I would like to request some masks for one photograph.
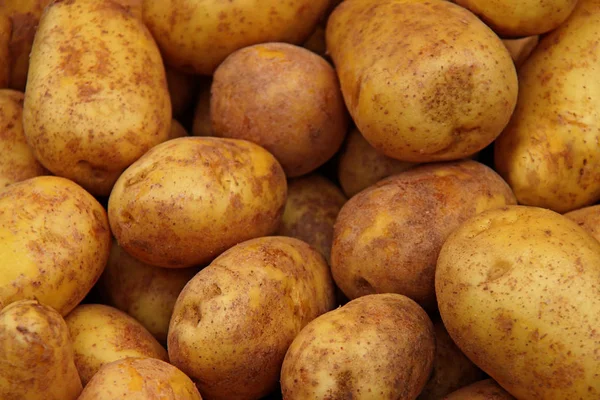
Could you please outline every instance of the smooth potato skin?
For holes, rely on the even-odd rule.
[[[244,48],[230,55],[216,70],[211,88],[210,112],[213,132],[215,136],[249,140],[262,146],[274,155],[281,164],[288,177],[297,177],[313,171],[332,157],[341,146],[348,128],[348,118],[335,70],[321,57],[301,47],[283,43],[267,43]]]
[[[563,213],[592,204],[600,199],[600,154],[598,150],[598,130],[600,126],[600,82],[595,78],[600,67],[597,28],[600,24],[600,0],[581,0],[571,17],[559,28],[545,37],[519,71],[520,93],[517,107],[509,125],[495,143],[495,162],[497,170],[511,186],[520,204],[546,208]],[[576,56],[564,57],[568,53]]]
[[[4,14],[0,14],[0,89],[8,87],[9,80],[10,76],[10,62],[11,58],[9,48],[10,41],[12,29],[12,23],[10,19]]]
[[[486,212],[475,216],[451,234],[439,254],[436,275],[436,290],[440,313],[448,332],[456,343],[470,359],[514,396],[521,400],[546,399],[594,399],[600,396],[600,362],[597,355],[600,342],[597,329],[600,323],[600,300],[597,295],[600,284],[600,243],[574,222],[549,210],[523,206],[513,206]]]
[[[78,400],[147,400],[151,399],[170,400],[202,400],[201,396],[191,379],[175,367],[158,359],[144,358],[126,358],[104,365],[86,386]]]
[[[485,210],[516,203],[514,196],[507,185],[492,169],[475,161],[466,160],[455,162],[419,166],[381,181],[351,198],[341,210],[335,223],[331,259],[331,265],[333,276],[338,286],[350,299],[373,293],[396,293],[406,295],[428,310],[434,310],[436,306],[434,283],[436,260],[443,243],[450,233],[470,217]]]
[[[162,267],[181,268],[206,264],[231,246],[248,239],[272,234],[278,228],[285,205],[287,188],[284,172],[273,156],[261,147],[246,141],[229,139],[196,137],[174,139],[153,148],[123,173],[115,185],[109,200],[108,211],[112,231],[119,243],[129,254],[146,263]]]
[[[228,250],[195,276],[185,287],[177,300],[169,328],[168,349],[171,363],[194,379],[203,395],[210,399],[245,400],[259,399],[274,390],[278,382],[281,365],[290,343],[306,324],[335,306],[334,290],[328,266],[322,256],[307,244],[297,239],[284,237],[264,237],[244,242]]]
[[[60,177],[42,176],[10,185],[0,192],[0,309],[17,300],[34,299],[57,310],[63,316],[67,314],[81,302],[99,278],[106,264],[110,249],[110,231],[106,212],[98,202],[82,188],[71,181]]]
[[[23,115],[25,134],[39,161],[54,174],[74,180],[93,194],[107,196],[121,173],[149,149],[167,139],[171,122],[171,108],[161,55],[152,37],[143,24],[122,6],[109,0],[75,0],[54,2],[46,10],[40,22],[32,50]],[[95,51],[87,51],[91,45]]]
[[[10,184],[38,176],[45,175],[48,171],[36,160],[23,132],[22,118],[23,100],[23,93],[7,89],[0,89],[0,153],[2,156],[0,159],[0,188],[6,187]]]
[[[73,348],[69,335],[69,331],[62,317],[53,309],[32,300],[23,300],[14,302],[0,311],[0,397],[4,400],[76,400],[83,389],[75,364]]]
[[[600,204],[595,206],[586,207],[576,210],[567,213],[563,215],[575,222],[589,233],[596,239],[600,242]]]
[[[490,379],[487,379],[467,386],[456,391],[445,397],[444,400],[516,400],[513,396],[500,387],[497,383]]]
[[[490,144],[501,132],[508,122],[516,102],[518,84],[514,65],[509,53],[498,37],[470,12],[450,2],[438,0],[345,0],[330,15],[326,33],[327,47],[335,64],[346,104],[358,129],[372,146],[389,157],[409,162],[424,162],[454,160],[468,157]]]

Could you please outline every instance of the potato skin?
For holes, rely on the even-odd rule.
[[[228,250],[195,276],[185,287],[177,300],[169,328],[168,349],[171,363],[194,379],[203,395],[210,399],[245,400],[259,399],[275,389],[285,354],[293,339],[307,323],[335,306],[334,291],[329,269],[323,257],[307,244],[297,239],[284,237],[264,237],[244,242]]]
[[[172,400],[203,400],[194,383],[186,375],[175,367],[161,360],[149,358],[126,358],[104,365],[88,383],[78,400],[147,400],[151,399]]]
[[[439,255],[436,274],[436,290],[440,313],[451,337],[467,356],[514,396],[521,400],[540,399],[590,399],[600,397],[600,362],[597,355],[600,340],[596,331],[600,323],[600,300],[597,295],[600,284],[600,243],[574,222],[550,210],[523,206],[513,206],[481,213],[466,222],[447,239]]]
[[[202,265],[209,262],[225,250],[238,243],[251,238],[272,234],[278,228],[286,201],[287,185],[284,172],[273,156],[261,147],[247,141],[204,137],[189,137],[174,139],[153,148],[123,173],[117,182],[109,198],[108,211],[112,231],[119,243],[129,254],[146,263],[162,267],[179,268]]]
[[[6,187],[10,184],[38,176],[44,175],[49,172],[36,160],[23,132],[22,118],[23,100],[23,93],[7,89],[0,89],[0,153],[2,156],[0,159],[0,188]]]
[[[288,177],[295,177],[307,174],[322,165],[334,155],[341,146],[348,128],[348,118],[335,70],[321,57],[301,47],[283,43],[268,43],[247,47],[237,51],[228,57],[215,72],[211,89],[210,107],[212,127],[215,136],[249,140],[262,146],[274,155],[281,164]]]
[[[183,126],[177,120],[173,119],[171,123],[171,125],[168,140],[175,139],[175,138],[184,137],[188,136],[187,132]]]
[[[576,210],[567,213],[563,215],[572,220],[589,233],[596,239],[600,242],[600,204],[595,206],[586,207]]]
[[[517,400],[491,379],[487,379],[467,386],[456,391],[445,397],[444,400]]]
[[[55,310],[32,300],[23,300],[12,303],[0,311],[0,370],[0,397],[4,400],[76,400],[83,388],[75,366],[73,348],[65,321]]]
[[[559,28],[545,37],[519,71],[520,91],[519,102],[509,125],[495,143],[495,162],[497,170],[511,186],[520,204],[546,208],[563,213],[592,204],[600,199],[600,155],[597,142],[597,132],[600,127],[600,82],[595,78],[599,67],[600,48],[596,48],[597,38],[596,32],[600,22],[600,0],[581,0],[571,17]],[[574,58],[564,58],[565,53],[582,55]]]
[[[15,301],[23,299],[35,299],[55,309],[64,316],[83,300],[100,276],[106,264],[110,249],[110,231],[106,213],[96,199],[75,183],[61,177],[41,176],[10,185],[0,192],[0,251],[2,258],[0,265],[0,309]]]
[[[373,293],[396,293],[406,295],[428,310],[434,310],[436,305],[434,283],[436,260],[442,245],[450,233],[470,217],[485,210],[517,203],[508,186],[493,170],[475,161],[465,160],[456,162],[419,166],[381,181],[351,198],[340,211],[334,229],[334,236],[331,255],[331,265],[333,276],[338,286],[350,299]]]
[[[10,19],[5,15],[0,13],[0,89],[8,87],[9,80],[10,76],[10,61],[11,59],[9,47],[12,29],[12,23]]]
[[[171,108],[161,55],[152,37],[143,24],[122,6],[109,0],[75,0],[53,2],[41,18],[31,54],[29,74],[23,114],[25,134],[39,161],[55,175],[67,177],[81,185],[93,194],[107,196],[122,171],[151,148],[167,139],[171,122]],[[87,51],[92,45],[95,51]]]
[[[507,48],[514,62],[517,69],[520,68],[529,57],[538,44],[539,42],[539,36],[535,35],[517,39],[504,39],[503,42]]]

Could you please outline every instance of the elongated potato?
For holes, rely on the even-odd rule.
[[[593,237],[600,241],[600,204],[595,206],[586,207],[564,214],[564,215],[575,222],[580,226],[590,233]]]
[[[470,385],[460,389],[443,398],[446,400],[516,400],[513,396],[500,387],[497,383],[490,379],[488,379]]]
[[[54,174],[66,177],[78,183],[95,195],[108,195],[120,174],[150,148],[167,139],[171,123],[171,107],[161,55],[152,37],[143,24],[122,6],[110,0],[75,0],[53,2],[41,19],[32,49],[23,116],[25,134],[39,161]]]
[[[11,57],[9,48],[12,29],[12,23],[7,15],[0,13],[0,89],[8,87],[11,69]]]

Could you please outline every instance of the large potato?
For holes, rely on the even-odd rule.
[[[285,400],[306,399],[383,399],[414,400],[425,384],[431,371],[434,356],[435,342],[432,323],[426,313],[412,300],[398,294],[380,294],[367,296],[352,301],[344,306],[319,317],[306,326],[293,341],[285,357],[281,373],[281,386]]]
[[[346,103],[357,127],[371,145],[387,156],[405,161],[420,162],[460,159],[472,155],[490,144],[501,132],[508,122],[517,100],[517,78],[513,62],[508,51],[499,38],[472,13],[456,5],[443,0],[345,0],[335,9],[328,22],[326,36],[328,49],[336,66]]]
[[[556,399],[600,399],[600,368],[598,327],[600,323],[600,243],[574,222],[549,210],[534,207],[512,206],[479,214],[454,231],[444,244],[439,256],[436,275],[436,289],[440,313],[451,337],[469,358],[519,400]]]
[[[565,214],[565,216],[572,220],[591,234],[595,238],[600,242],[600,205],[596,205],[579,209]]]
[[[444,400],[516,400],[513,396],[500,387],[497,383],[490,379],[487,379],[467,386],[456,391],[445,397]]]
[[[99,278],[106,264],[110,249],[110,230],[105,210],[92,196],[75,183],[61,177],[41,176],[10,185],[0,192],[0,309],[17,300],[26,299],[36,299],[65,315],[81,302]]]
[[[495,161],[498,172],[506,179],[521,204],[547,208],[562,213],[592,204],[600,199],[600,153],[598,149],[598,131],[600,127],[600,81],[596,78],[600,63],[600,47],[595,46],[598,39],[597,30],[600,23],[600,0],[581,0],[572,16],[561,27],[544,38],[519,72],[520,92],[518,104],[510,124],[495,143]],[[565,58],[565,54],[573,55]]]
[[[0,89],[8,87],[11,69],[10,66],[11,57],[10,52],[10,41],[12,29],[12,21],[5,15],[0,12]]]
[[[46,174],[47,172],[34,156],[32,151],[28,144],[23,131],[22,119],[23,97],[23,93],[7,89],[0,89],[0,155],[0,189],[10,184],[38,176]]]
[[[493,170],[475,161],[466,160],[457,162],[419,166],[381,181],[350,199],[341,210],[336,221],[331,256],[332,275],[340,289],[351,299],[368,294],[379,293],[396,293],[408,296],[430,311],[436,306],[434,283],[436,260],[442,245],[450,233],[470,217],[482,211],[516,203],[514,196],[507,185]]]
[[[94,376],[86,386],[78,400],[148,400],[152,399],[169,400],[202,400],[200,394],[192,381],[182,372],[175,367],[158,359],[146,358],[127,358],[104,365]]]
[[[202,394],[210,399],[245,400],[259,399],[274,390],[279,379],[280,369],[286,352],[293,339],[307,323],[334,307],[334,290],[328,267],[323,257],[315,250],[300,240],[284,237],[265,237],[244,242],[228,250],[195,276],[185,287],[177,300],[169,329],[168,346],[170,361],[195,380]]]
[[[209,262],[229,247],[248,239],[272,234],[277,229],[285,206],[287,186],[284,172],[273,156],[258,145],[242,140],[196,137],[189,137],[170,140],[152,149],[123,173],[112,191],[108,206],[109,219],[113,233],[123,248],[137,259],[152,265],[176,268],[196,266]]]
[[[190,73],[205,75],[212,75],[216,68],[228,55],[241,48],[255,44],[269,42],[286,42],[298,44],[307,39],[328,7],[330,0],[297,0],[286,2],[279,1],[245,0],[235,2],[216,0],[144,0],[143,7],[144,20],[156,39],[168,64]]]
[[[120,5],[110,0],[73,0],[53,2],[42,16],[32,49],[23,116],[25,134],[39,161],[54,174],[74,180],[95,195],[108,195],[114,183],[123,171],[150,148],[167,139],[171,123],[171,108],[161,56],[153,38],[142,23]]]
[[[76,400],[83,389],[74,361],[74,353],[67,326],[61,316],[53,309],[30,300],[22,300],[11,304],[0,311],[0,399],[5,400]]]
[[[288,177],[295,177],[309,173],[323,164],[335,154],[343,142],[348,126],[348,118],[335,70],[323,58],[301,47],[283,43],[268,43],[248,47],[235,52],[224,61],[215,72],[211,89],[210,109],[213,134],[217,136],[249,140],[262,146],[273,154],[281,164]]]

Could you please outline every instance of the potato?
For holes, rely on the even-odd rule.
[[[297,0],[290,2],[270,1],[266,3],[262,0],[245,0],[232,3],[219,0],[144,0],[143,7],[144,20],[156,39],[168,64],[189,73],[204,75],[211,75],[225,58],[236,50],[255,44],[269,42],[286,42],[298,44],[306,40],[329,5],[329,0]]]
[[[181,72],[170,67],[166,66],[166,76],[170,98],[172,106],[172,114],[177,117],[182,117],[191,106],[195,95],[197,86],[196,77]]]
[[[77,307],[65,318],[73,343],[75,355],[75,363],[84,387],[95,373],[104,365],[117,360],[129,357],[144,357],[155,358],[168,361],[167,352],[145,328],[135,319],[121,311],[109,306],[98,304],[84,304]]]
[[[511,186],[520,204],[546,208],[562,213],[593,204],[600,199],[600,154],[598,150],[597,132],[600,127],[600,82],[595,78],[600,62],[595,61],[600,55],[600,48],[594,46],[598,38],[596,32],[600,22],[600,2],[593,0],[581,0],[573,14],[561,27],[544,38],[520,70],[520,92],[518,104],[510,124],[495,143],[495,161],[497,170]],[[565,58],[565,54],[575,55]]]
[[[45,174],[48,172],[43,167],[35,158],[32,151],[27,142],[23,130],[22,119],[23,97],[23,93],[7,89],[0,89],[0,153],[2,156],[0,159],[0,189],[14,183]]]
[[[386,156],[372,147],[357,129],[353,129],[349,134],[339,157],[338,172],[338,177],[341,186],[344,192],[348,197],[352,197],[359,192],[376,183],[383,178],[402,172],[416,165],[416,164],[397,160]]]
[[[324,59],[303,48],[283,43],[268,43],[248,47],[235,52],[224,61],[215,72],[211,89],[210,111],[214,136],[249,140],[262,146],[277,158],[289,178],[307,174],[322,165],[334,155],[340,147],[348,129],[348,118],[335,71]]]
[[[173,366],[157,359],[145,358],[127,358],[104,365],[94,376],[85,388],[78,400],[147,400],[151,399],[172,400],[202,400],[200,394],[191,380],[182,372]]]
[[[103,300],[109,304],[129,314],[142,324],[155,338],[162,342],[166,342],[168,327],[176,299],[187,282],[199,271],[195,268],[185,269],[169,269],[151,266],[135,259],[123,250],[114,240],[108,262],[98,286]]]
[[[471,155],[487,146],[499,135],[508,122],[516,103],[518,84],[514,65],[508,51],[499,38],[475,16],[468,11],[450,2],[439,0],[345,0],[336,8],[329,19],[326,33],[327,47],[335,64],[346,103],[357,127],[371,145],[389,157],[410,162],[425,162],[460,159]]]
[[[509,51],[514,62],[516,67],[519,68],[529,57],[538,44],[539,42],[539,36],[531,36],[517,39],[504,39],[503,42]]]
[[[517,400],[503,389],[495,382],[491,379],[487,379],[473,384],[456,391],[444,398],[444,400]]]
[[[569,16],[573,11],[578,0],[554,0],[550,1],[528,0],[504,0],[500,1],[478,0],[454,0],[454,2],[470,10],[478,16],[499,35],[509,37],[520,37],[538,35],[551,31],[559,27]]]
[[[600,284],[600,243],[574,222],[550,210],[523,206],[512,206],[479,214],[454,231],[444,244],[439,256],[436,274],[436,290],[440,313],[451,337],[470,359],[519,400],[542,399],[600,399],[600,364],[597,328],[600,324],[600,299],[597,295]]]
[[[575,222],[589,233],[596,239],[600,242],[600,205],[593,206],[587,207],[564,214],[567,217]]]
[[[100,276],[106,264],[110,249],[110,232],[106,212],[92,196],[75,183],[61,177],[42,176],[15,183],[0,191],[0,291],[0,309],[15,301],[25,299],[35,299],[55,309],[64,316],[83,300]]]
[[[306,177],[291,180],[288,185],[288,197],[278,234],[284,236],[294,237],[304,241],[312,246],[323,255],[329,263],[334,223],[341,208],[347,200],[341,191],[330,181],[320,175],[311,175]]]
[[[286,354],[281,373],[281,386],[284,399],[385,399],[414,400],[424,386],[431,370],[434,356],[435,342],[432,323],[426,313],[412,300],[398,294],[377,294],[363,297],[352,301],[344,306],[319,317],[306,326],[294,340]]]
[[[109,0],[74,0],[53,2],[46,10],[40,22],[33,46],[23,113],[24,131],[37,159],[54,174],[68,178],[78,183],[95,195],[108,195],[114,183],[123,171],[150,148],[167,139],[171,123],[171,108],[161,56],[153,39],[142,23],[120,5]]]
[[[12,29],[12,21],[5,15],[0,12],[0,89],[8,87],[11,71],[10,64],[11,60],[10,49],[10,41]]]
[[[212,78],[207,78],[201,82],[197,101],[194,112],[194,117],[193,121],[192,134],[195,136],[213,136],[212,124],[210,118],[210,107]]]
[[[68,329],[60,314],[51,308],[30,300],[22,300],[11,304],[0,311],[0,397],[4,400],[76,400],[83,389],[75,366],[73,349]]]
[[[171,362],[195,380],[201,393],[209,399],[246,400],[258,399],[274,390],[279,379],[280,369],[286,352],[293,339],[307,323],[335,306],[333,285],[328,267],[323,257],[308,245],[298,239],[282,237],[264,237],[244,242],[228,250],[195,276],[184,288],[177,300],[169,328],[168,349]]]
[[[472,216],[485,210],[517,203],[507,184],[493,170],[475,161],[466,160],[417,167],[381,181],[351,198],[341,210],[335,223],[331,259],[333,277],[340,288],[350,299],[373,293],[397,293],[410,297],[428,310],[434,310],[436,305],[434,283],[436,260],[441,247],[448,235],[462,223]]]
[[[187,132],[185,129],[177,120],[173,119],[171,125],[170,131],[168,139],[173,139],[181,137],[184,137],[188,136]]]
[[[209,262],[231,246],[248,239],[272,234],[278,228],[285,205],[287,186],[283,170],[274,157],[261,147],[247,141],[228,139],[196,137],[174,139],[153,148],[123,173],[115,185],[108,202],[109,220],[114,236],[128,253],[147,264],[164,267],[179,268],[202,265]]]
[[[127,11],[138,19],[143,20],[142,10],[142,6],[143,0],[111,0],[114,2],[124,7]]]

